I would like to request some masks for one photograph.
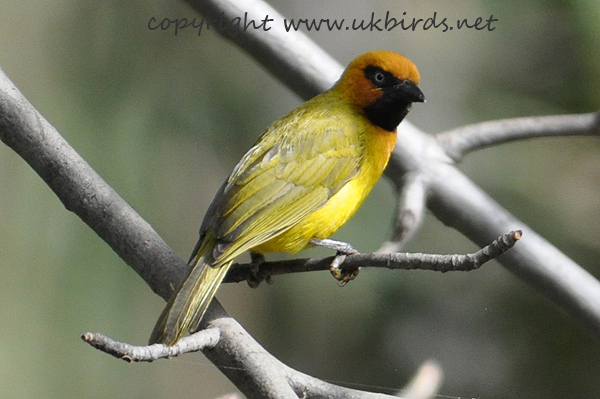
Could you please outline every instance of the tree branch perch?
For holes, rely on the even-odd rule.
[[[384,254],[380,253],[347,255],[339,269],[350,270],[360,267],[386,268],[392,270],[426,270],[443,272],[454,271],[469,271],[477,269],[489,260],[499,257],[515,245],[522,235],[522,231],[513,231],[503,235],[473,254],[440,255],[436,254],[410,253],[398,253]],[[275,275],[302,272],[329,270],[334,255],[330,257],[296,259],[273,262],[266,262],[260,265],[255,273],[250,271],[252,264],[233,264],[224,281],[225,282],[241,282],[255,277],[261,280]]]
[[[94,333],[88,332],[82,335],[83,341],[100,350],[115,357],[119,358],[128,362],[151,362],[158,359],[175,357],[181,354],[212,348],[218,343],[220,336],[220,331],[216,328],[209,328],[200,331],[192,335],[172,346],[158,344],[143,346],[136,346],[126,343],[116,341],[100,333]]]
[[[542,137],[563,136],[600,136],[600,112],[596,113],[516,118],[484,122],[462,127],[438,134],[435,136],[438,143],[452,159],[458,162],[468,153],[486,147],[511,141]]]
[[[412,270],[417,269],[443,272],[454,271],[467,271],[476,270],[486,262],[503,254],[515,245],[521,237],[522,232],[515,231],[503,235],[487,246],[472,254],[460,255],[438,255],[414,253],[376,254],[364,254],[348,255],[340,268],[352,270],[358,267],[379,267],[379,268]],[[175,345],[171,347],[163,344],[157,344],[145,346],[136,346],[126,343],[116,341],[102,334],[89,332],[82,335],[83,340],[103,352],[124,360],[138,362],[142,361],[150,362],[163,358],[172,358],[185,353],[194,352],[207,348],[211,348],[216,345],[219,337],[219,331],[210,327],[183,338]],[[261,280],[277,274],[328,270],[334,257],[324,258],[298,259],[275,262],[266,262],[260,265],[258,271],[251,271],[253,265],[247,264],[234,264],[223,282],[239,282],[251,279],[257,279]]]

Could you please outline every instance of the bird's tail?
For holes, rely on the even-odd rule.
[[[164,309],[155,326],[148,344],[161,343],[168,345],[174,345],[184,335],[188,332],[195,332],[203,316],[232,262],[213,266],[204,262],[204,256],[200,256],[190,273],[172,296]]]

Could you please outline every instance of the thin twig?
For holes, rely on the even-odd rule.
[[[340,268],[346,270],[351,270],[360,267],[374,267],[392,269],[412,270],[417,269],[443,272],[454,271],[468,271],[475,270],[488,261],[498,257],[513,247],[521,237],[523,231],[517,230],[503,235],[473,254],[464,254],[448,255],[413,253],[400,253],[384,254],[378,253],[347,255]],[[329,270],[334,256],[322,258],[306,258],[262,263],[257,270],[251,270],[251,264],[233,264],[224,282],[240,282],[252,278],[264,279],[274,275],[304,272]]]
[[[219,329],[215,328],[209,328],[188,336],[181,340],[176,345],[170,346],[162,344],[158,344],[143,346],[137,346],[122,342],[116,341],[100,333],[95,333],[87,332],[82,335],[82,340],[99,350],[128,362],[151,362],[158,359],[165,358],[172,358],[184,353],[195,352],[208,348],[212,348],[217,345],[220,337]]]
[[[593,135],[600,136],[600,113],[590,113],[586,114],[562,115],[553,116],[516,118],[482,122],[462,127],[441,133],[435,136],[438,143],[444,148],[446,153],[456,161],[460,160],[469,152],[486,147],[512,141],[539,137],[558,136],[576,136]]]

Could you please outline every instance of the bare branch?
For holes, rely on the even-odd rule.
[[[331,397],[351,399],[392,399],[397,397],[355,390],[334,385],[297,371],[284,364],[267,352],[233,319],[225,314],[223,309],[218,305],[211,308],[210,321],[204,321],[205,329],[184,338],[172,349],[162,344],[147,346],[135,346],[115,341],[101,334],[86,333],[81,338],[95,347],[112,355],[127,361],[150,361],[180,355],[182,350],[193,351],[192,346],[203,346],[199,349],[235,383],[240,390],[250,397],[263,398],[296,398],[301,397],[306,399]]]
[[[146,346],[138,346],[116,341],[102,334],[88,332],[82,335],[83,340],[94,347],[106,353],[129,362],[151,362],[158,359],[175,357],[184,353],[195,352],[207,348],[213,348],[219,342],[220,333],[217,328],[209,328],[191,335],[180,341],[176,345],[170,346],[161,344],[157,344]]]
[[[591,135],[600,136],[600,113],[590,113],[588,114],[562,115],[538,117],[526,117],[483,122],[462,127],[436,135],[436,139],[450,157],[458,161],[468,153],[478,149],[511,141],[538,137],[559,136],[576,136]]]
[[[507,268],[580,321],[596,335],[600,337],[600,282],[526,225],[512,215],[479,188],[455,167],[451,159],[433,137],[424,133],[412,125],[403,122],[399,127],[397,143],[385,173],[396,185],[401,183],[404,176],[408,173],[420,174],[426,183],[427,207],[437,218],[447,225],[456,229],[477,244],[482,246],[505,231],[520,229],[526,233],[526,240],[498,260]]]
[[[501,236],[489,245],[472,254],[460,255],[438,255],[414,253],[376,254],[364,254],[348,255],[340,268],[350,270],[366,266],[408,270],[413,269],[430,270],[443,272],[454,271],[468,271],[475,270],[488,261],[503,254],[515,245],[521,237],[522,232],[514,231]],[[98,349],[123,360],[138,362],[142,361],[149,362],[163,358],[171,358],[184,354],[216,346],[219,339],[219,331],[213,327],[199,331],[182,339],[175,345],[171,347],[163,344],[157,344],[145,346],[138,346],[116,341],[102,334],[96,333],[86,333],[82,335],[83,340]],[[246,264],[236,264],[232,266],[224,282],[240,282],[250,278],[262,280],[276,274],[324,270],[328,271],[334,256],[320,259],[298,259],[276,262],[266,262],[261,264],[258,271],[252,270],[252,265]]]
[[[231,381],[235,381],[238,388],[247,395],[251,392],[255,398],[286,398],[289,391],[281,392],[280,396],[269,395],[270,392],[282,391],[283,384],[291,389],[294,398],[313,399],[333,398],[348,399],[391,399],[396,397],[350,389],[331,384],[297,371],[282,363],[265,350],[231,317],[218,317],[215,312],[210,321],[204,321],[201,326],[216,327],[221,331],[221,339],[218,345],[213,349],[203,351],[206,357],[214,363]],[[266,388],[261,393],[253,390],[255,385]],[[273,384],[277,382],[277,386],[269,389],[269,384]],[[218,305],[216,312],[221,312],[222,308]]]
[[[423,176],[419,173],[406,173],[400,180],[400,185],[396,188],[399,194],[395,212],[396,216],[396,220],[392,230],[389,236],[389,240],[384,243],[377,252],[380,253],[390,253],[399,252],[403,244],[407,242],[414,234],[420,226],[424,215],[426,196],[426,188]]]
[[[498,257],[513,247],[522,235],[522,231],[513,231],[503,235],[473,254],[458,255],[447,255],[412,253],[403,253],[381,254],[380,253],[348,255],[340,266],[341,270],[351,270],[361,267],[380,267],[378,268],[413,270],[417,269],[443,272],[454,271],[468,271],[475,270],[488,261]],[[264,262],[258,267],[258,271],[251,270],[251,264],[233,264],[224,282],[240,282],[251,278],[264,279],[275,275],[301,272],[329,270],[332,261],[334,256],[323,258],[312,258],[296,259],[273,262]]]
[[[292,386],[299,398],[306,399],[326,399],[330,398],[343,399],[398,399],[402,397],[356,390],[331,384],[299,372],[291,372],[288,377],[288,383]],[[289,367],[284,365],[284,369],[293,371]]]
[[[427,206],[436,217],[447,225],[461,232],[478,245],[482,245],[505,231],[520,229],[525,233],[525,240],[498,260],[507,268],[580,321],[596,335],[600,337],[600,282],[521,221],[517,219],[492,199],[450,163],[442,159],[439,154],[440,148],[432,137],[417,130],[411,126],[401,126],[396,146],[385,174],[395,181],[399,181],[405,173],[422,173],[427,182]]]

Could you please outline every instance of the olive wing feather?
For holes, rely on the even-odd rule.
[[[243,252],[263,243],[292,227],[323,205],[353,177],[358,173],[360,162],[360,143],[352,139],[358,136],[352,129],[333,128],[329,128],[320,132],[293,129],[295,133],[268,130],[240,161],[211,204],[201,228],[201,237],[214,240],[212,266],[228,262]]]

